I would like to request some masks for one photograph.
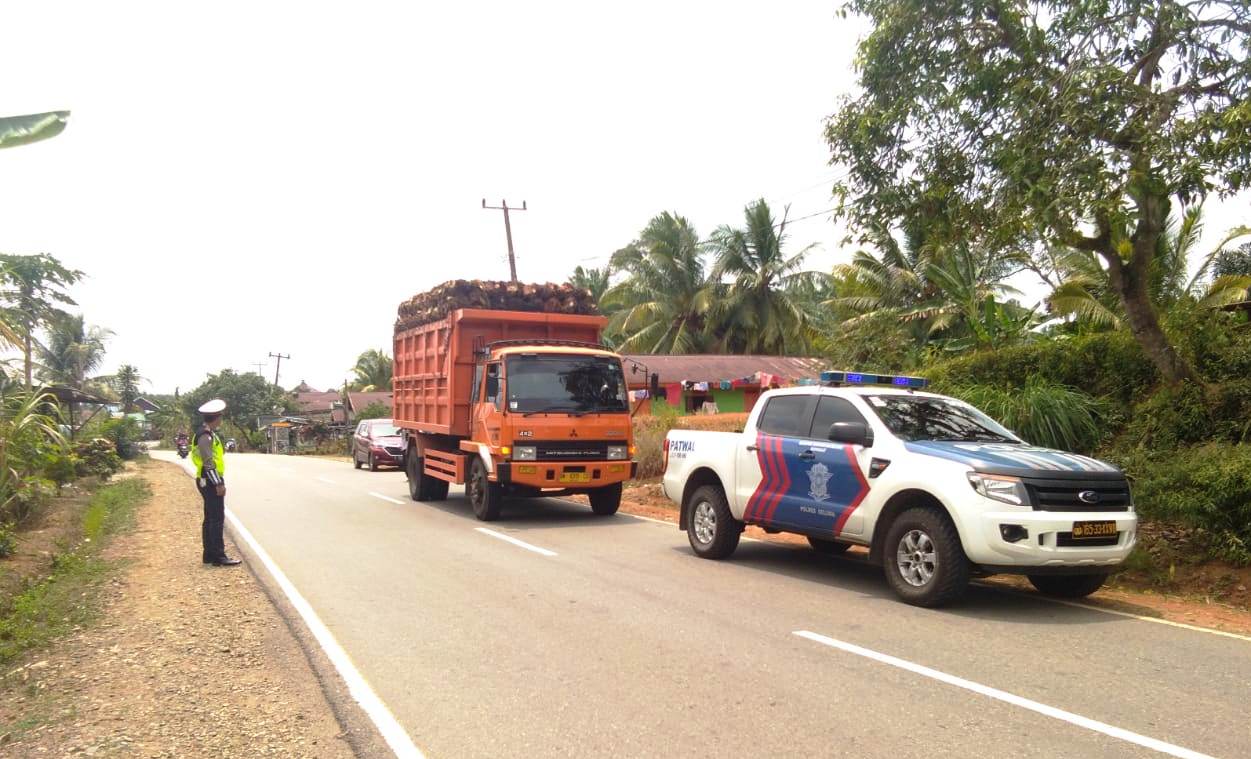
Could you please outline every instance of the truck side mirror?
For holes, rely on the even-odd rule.
[[[835,422],[830,427],[828,434],[828,439],[834,442],[863,446],[867,448],[873,445],[873,432],[865,423],[857,422]]]
[[[499,393],[499,377],[496,375],[488,375],[486,382],[486,394],[488,398],[493,399],[497,397]]]

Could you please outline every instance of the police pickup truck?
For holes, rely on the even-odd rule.
[[[919,391],[928,384],[924,379],[845,372],[824,372],[821,385],[774,390],[760,397],[742,433],[674,430],[665,438],[665,495],[680,505],[680,524],[697,556],[718,560],[734,553],[745,525],[804,535],[816,551],[838,555],[854,544],[869,548],[869,561],[882,564],[893,591],[907,603],[932,607],[955,600],[964,592],[971,577],[1000,573],[1024,574],[1044,594],[1074,598],[1092,594],[1133,549],[1137,522],[1126,477],[1112,466],[1089,457],[1030,445],[977,409],[957,399]]]

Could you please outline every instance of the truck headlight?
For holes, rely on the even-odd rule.
[[[622,445],[611,445],[607,447],[607,460],[623,460],[629,457],[628,446]]]
[[[537,450],[536,446],[515,446],[513,449],[512,459],[516,461],[535,461],[537,458]]]
[[[1027,492],[1020,478],[1008,476],[984,474],[976,472],[968,472],[967,477],[974,490],[987,498],[1014,505],[1028,505],[1029,501]]]

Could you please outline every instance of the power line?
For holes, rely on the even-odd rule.
[[[277,386],[279,383],[279,375],[281,364],[281,362],[284,358],[289,360],[292,356],[279,353],[277,354],[270,352],[269,357],[277,359],[274,384]]]
[[[525,200],[520,209],[514,207],[510,209],[505,199],[502,201],[502,205],[498,207],[494,206],[487,206],[485,198],[482,201],[482,208],[489,210],[503,210],[508,250],[508,258],[510,269],[511,281],[518,282],[515,262],[515,258],[512,238],[509,211],[528,211]]]

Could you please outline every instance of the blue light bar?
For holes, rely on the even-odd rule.
[[[821,382],[825,384],[838,385],[846,384],[869,385],[887,385],[904,388],[917,389],[926,387],[929,383],[927,379],[916,377],[872,374],[868,373],[833,371],[823,371],[820,376]]]

